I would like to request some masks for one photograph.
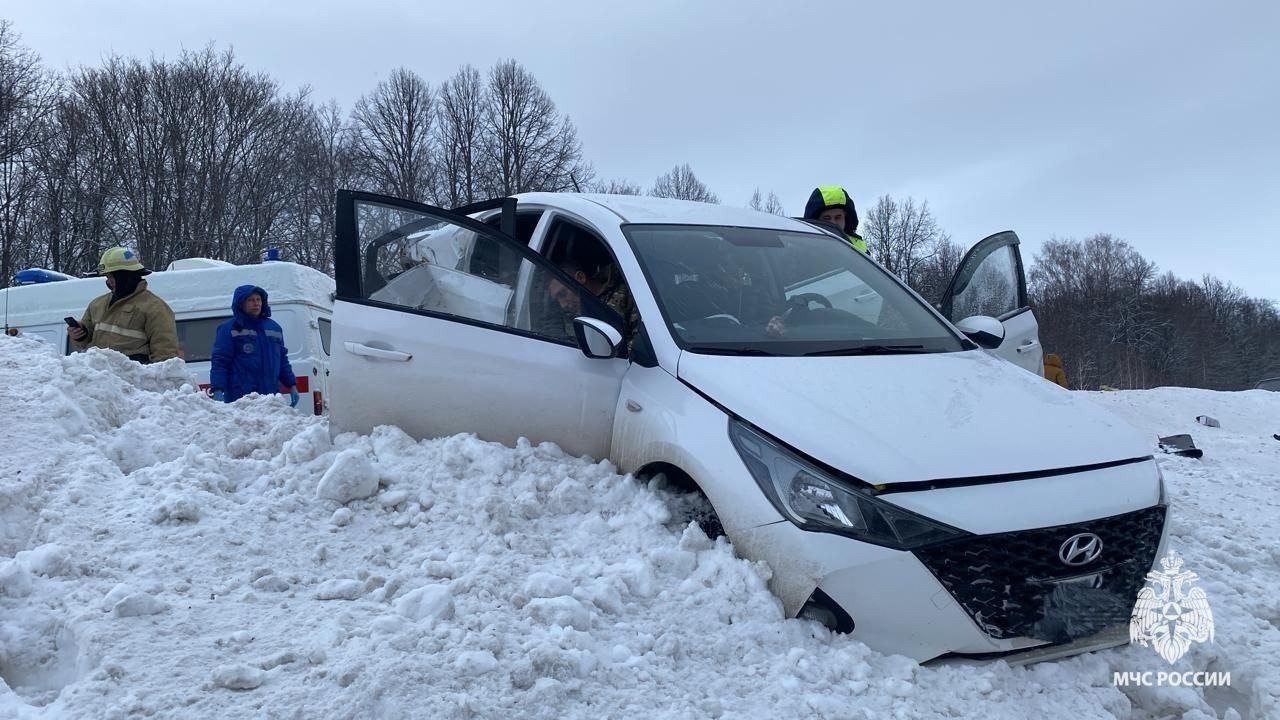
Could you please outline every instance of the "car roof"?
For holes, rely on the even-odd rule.
[[[813,233],[821,232],[809,224],[790,218],[754,210],[723,205],[643,196],[581,193],[524,193],[515,196],[518,202],[558,207],[568,211],[579,211],[587,203],[605,208],[618,217],[620,223],[655,224],[682,224],[764,228]]]

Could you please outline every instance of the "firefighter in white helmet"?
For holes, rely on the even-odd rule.
[[[92,300],[78,324],[67,329],[75,350],[97,347],[115,350],[138,362],[158,362],[180,356],[174,312],[162,299],[148,290],[145,275],[150,274],[134,251],[125,247],[113,247],[103,253],[97,272],[104,277],[110,292]]]

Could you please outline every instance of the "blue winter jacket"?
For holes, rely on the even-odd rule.
[[[280,385],[291,387],[296,386],[296,378],[290,364],[281,326],[271,319],[267,291],[252,285],[243,285],[235,289],[232,304],[233,318],[221,324],[217,330],[211,357],[210,385],[213,391],[223,391],[227,403],[251,393],[268,394],[277,393]],[[250,317],[243,312],[242,303],[253,293],[258,293],[262,299],[262,309],[258,318]]]

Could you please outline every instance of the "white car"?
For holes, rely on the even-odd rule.
[[[533,193],[452,211],[364,193],[341,192],[338,201],[331,421],[334,432],[362,431],[388,423],[421,438],[468,432],[502,443],[552,441],[571,454],[605,458],[638,477],[659,475],[705,497],[737,553],[772,567],[771,586],[789,615],[814,618],[879,650],[923,660],[953,655],[1037,660],[1125,643],[1131,608],[1165,538],[1164,485],[1146,438],[1088,401],[1043,379],[1035,319],[1028,306],[1017,236],[1008,231],[985,239],[967,254],[938,310],[836,235],[806,222],[725,206],[626,196]]]

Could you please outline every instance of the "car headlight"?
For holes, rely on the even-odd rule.
[[[966,535],[964,531],[942,524],[880,500],[869,490],[836,478],[741,421],[731,418],[729,429],[731,440],[748,469],[765,494],[784,517],[802,529],[841,534],[866,542],[896,549],[907,550]]]

